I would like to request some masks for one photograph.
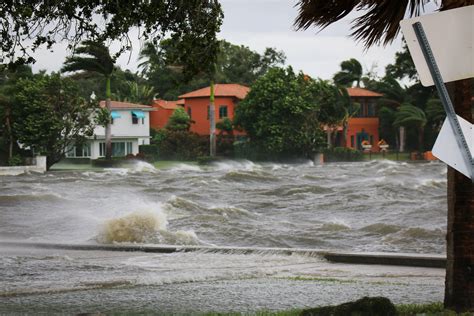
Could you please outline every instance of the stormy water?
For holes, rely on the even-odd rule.
[[[182,163],[163,169],[156,169],[143,161],[126,168],[114,168],[96,171],[60,171],[0,178],[0,242],[11,241],[72,244],[125,244],[186,245],[326,249],[342,251],[441,254],[445,253],[446,211],[446,165],[439,163],[414,163],[383,161],[314,165],[311,161],[296,163],[257,163],[244,161],[221,161],[205,167]],[[0,259],[0,300],[4,306],[0,311],[28,312],[39,308],[48,311],[58,306],[75,306],[71,311],[105,311],[96,307],[108,300],[103,298],[96,302],[97,290],[107,294],[111,306],[144,302],[159,304],[155,294],[165,298],[159,307],[169,311],[241,310],[242,304],[249,304],[244,310],[263,308],[283,309],[296,306],[310,306],[307,296],[303,295],[311,286],[330,296],[320,283],[298,283],[299,288],[276,280],[291,277],[319,277],[317,270],[323,259],[303,256],[223,254],[199,252],[168,255],[123,255],[99,252],[94,255],[34,249],[26,253],[3,249]],[[413,286],[414,292],[423,289],[423,295],[408,295],[409,290],[390,292],[395,301],[406,302],[406,295],[416,302],[441,300],[442,278],[437,271],[431,280],[425,276]],[[332,303],[358,296],[362,287],[372,294],[380,294],[385,288],[378,282],[358,284],[345,296],[335,295],[319,301]],[[212,280],[212,291],[194,287],[194,283]],[[243,295],[254,295],[233,305],[230,301],[240,290]],[[194,297],[184,293],[179,299],[182,304],[170,303],[180,291],[196,291]],[[69,293],[87,289],[83,304]],[[343,268],[330,272],[326,266],[324,276],[339,277]],[[168,287],[142,291],[141,287],[164,285]],[[264,282],[272,283],[276,292],[268,293]],[[356,269],[349,273],[353,277],[362,273]],[[372,272],[367,272],[363,279],[371,278]]]
[[[130,242],[160,244],[271,247],[287,247],[365,251],[409,252],[422,253],[445,253],[446,207],[446,167],[439,163],[415,164],[387,161],[373,161],[358,163],[343,163],[314,166],[312,162],[296,164],[255,163],[248,161],[228,161],[206,166],[181,164],[162,170],[141,162],[130,168],[118,168],[97,172],[52,172],[42,175],[34,174],[2,178],[0,184],[0,239],[8,239],[49,242],[84,243],[99,243]]]

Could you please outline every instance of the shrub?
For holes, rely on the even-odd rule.
[[[15,155],[8,159],[8,165],[11,166],[19,166],[23,164],[23,160],[19,155]]]
[[[323,151],[324,155],[324,160],[328,162],[347,161],[361,161],[363,158],[363,154],[359,151],[354,149],[342,147],[337,147],[333,148],[329,148]]]
[[[139,148],[139,152],[140,156],[149,161],[153,161],[159,159],[159,149],[158,145],[140,145]]]
[[[208,137],[198,135],[198,134],[185,131],[167,131],[167,135],[158,146],[159,146],[159,156],[161,159],[184,160],[193,160],[200,156],[206,155],[209,151],[209,144]]]

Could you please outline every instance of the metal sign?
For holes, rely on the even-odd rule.
[[[432,150],[433,155],[439,159],[452,167],[466,176],[470,178],[470,166],[465,162],[457,143],[455,134],[454,134],[448,119],[446,119],[441,129],[441,130]],[[474,129],[472,124],[458,116],[457,117],[471,153],[474,153]]]
[[[458,145],[454,151],[449,151],[444,147],[439,151],[443,154],[440,156],[445,156],[449,158],[453,156],[461,156],[462,160],[463,169],[467,169],[463,173],[470,178],[474,183],[474,161],[471,152],[470,144],[468,144],[465,135],[471,135],[470,129],[473,128],[471,124],[467,122],[467,130],[464,132],[459,122],[458,117],[455,112],[447,91],[440,71],[432,51],[422,24],[419,22],[415,22],[412,26],[424,57],[431,76],[440,96],[442,103],[447,115],[446,121],[449,121],[450,131],[444,133],[443,135],[454,136],[447,139]],[[437,157],[454,167],[455,167],[449,159]],[[472,139],[468,141],[472,143]]]
[[[431,75],[426,62],[417,37],[412,25],[419,21],[423,26],[429,40],[441,74],[445,82],[454,81],[474,77],[474,50],[473,46],[474,40],[474,5],[445,11],[413,18],[401,21],[400,25],[411,55],[419,75],[421,83],[425,86],[430,86],[434,85],[434,81]]]

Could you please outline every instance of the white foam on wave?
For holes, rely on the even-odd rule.
[[[167,170],[172,171],[202,171],[202,170],[199,166],[186,163],[180,163],[170,168],[167,168]]]
[[[236,170],[252,171],[257,169],[261,169],[261,166],[252,162],[248,160],[228,160],[226,161],[220,161],[212,163],[212,169],[218,171],[238,171]]]
[[[134,173],[139,172],[137,173],[146,172],[155,173],[158,171],[152,164],[142,161],[135,161],[129,170]]]

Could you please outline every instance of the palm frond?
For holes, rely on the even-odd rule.
[[[398,1],[382,0],[361,0],[357,1],[353,0],[337,1],[313,0],[300,0],[297,6],[299,6],[299,14],[296,19],[294,24],[297,29],[307,29],[311,26],[315,26],[322,29],[339,20],[346,16],[353,11],[366,11],[366,13],[352,21],[353,25],[351,35],[360,41],[364,41],[366,48],[379,43],[388,44],[396,37],[399,31],[399,22],[407,16],[410,17],[419,15],[423,10],[424,5],[431,0],[402,0]]]
[[[102,74],[107,74],[108,70],[104,68],[104,65],[98,60],[94,58],[88,58],[76,56],[72,56],[67,58],[61,70],[63,72],[71,72],[84,70],[87,71],[96,72]]]
[[[423,110],[417,107],[410,104],[403,104],[399,109],[395,116],[394,126],[405,126],[411,124],[421,126],[425,126],[427,121],[426,115]]]

